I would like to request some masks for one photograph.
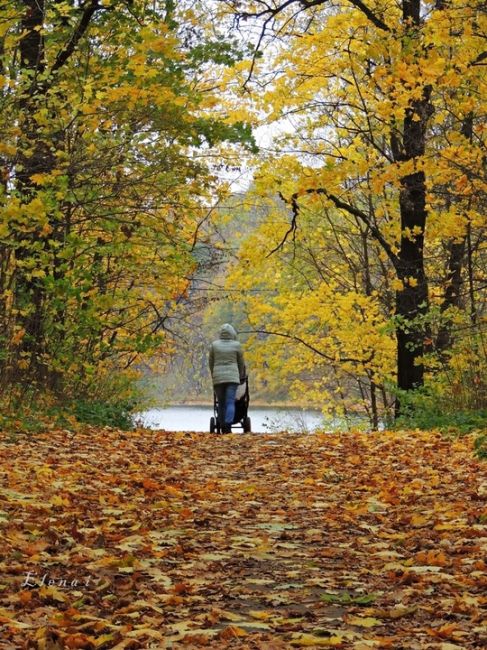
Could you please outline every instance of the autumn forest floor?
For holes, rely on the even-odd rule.
[[[326,435],[214,435],[140,431],[127,433],[94,429],[79,433],[56,431],[33,436],[0,437],[0,525],[2,544],[0,560],[0,649],[58,650],[62,648],[145,648],[200,647],[274,650],[299,647],[426,649],[486,648],[487,642],[487,508],[487,463],[474,459],[469,438],[452,442],[436,434],[418,432]]]

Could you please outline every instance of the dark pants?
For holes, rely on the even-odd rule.
[[[222,429],[230,429],[234,419],[235,413],[235,398],[238,385],[237,383],[224,383],[215,385],[214,388],[218,402],[218,420]]]

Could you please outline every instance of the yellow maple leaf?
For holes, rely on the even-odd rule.
[[[378,626],[384,624],[379,619],[372,617],[349,616],[351,617],[347,617],[346,621],[348,624],[366,628]]]
[[[335,635],[327,637],[323,637],[310,634],[300,633],[301,634],[294,635],[290,642],[290,645],[302,647],[314,646],[327,647],[341,647],[343,643],[343,637]]]

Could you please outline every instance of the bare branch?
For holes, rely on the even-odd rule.
[[[485,63],[481,63],[486,59],[487,59],[487,51],[484,51],[478,55],[474,61],[469,64],[469,66],[486,65]]]
[[[301,12],[314,7],[318,7],[326,4],[329,0],[285,0],[283,3],[276,6],[271,6],[264,2],[264,9],[253,11],[237,11],[237,23],[241,20],[265,18],[252,58],[251,65],[248,75],[243,85],[245,90],[252,77],[255,68],[256,60],[259,49],[266,34],[268,25],[280,14],[289,7],[293,5],[298,4],[300,8],[295,15]],[[375,26],[384,31],[389,32],[391,31],[387,24],[380,19],[375,13],[360,0],[349,0],[349,2],[363,13]]]
[[[360,219],[369,228],[371,233],[381,246],[395,268],[397,269],[399,261],[397,255],[393,252],[391,247],[377,227],[372,222],[369,216],[361,210],[343,201],[337,197],[320,188],[316,192],[321,193],[326,195],[328,199],[332,201],[337,208],[344,210]]]
[[[389,32],[391,31],[389,27],[360,0],[348,0],[351,4],[362,11],[366,16],[375,26],[384,31]]]
[[[240,330],[238,334],[265,334],[289,339],[294,341],[303,345],[318,355],[333,363],[345,363],[349,362],[353,363],[366,364],[371,362],[374,357],[374,352],[371,352],[369,356],[365,359],[360,359],[345,357],[341,357],[337,360],[335,356],[328,355],[307,342],[299,336],[267,330],[255,330]]]
[[[369,215],[352,205],[343,201],[323,188],[309,188],[303,191],[294,193],[289,201],[279,192],[280,198],[286,203],[291,204],[293,215],[290,227],[279,245],[270,252],[267,256],[268,257],[274,253],[282,247],[291,233],[295,233],[297,226],[297,219],[300,209],[298,201],[299,197],[305,194],[316,194],[323,195],[331,201],[336,207],[349,213],[358,218],[369,228],[371,233],[381,246],[396,269],[398,268],[399,262],[397,255],[394,253],[390,245],[377,227],[372,221]]]
[[[72,54],[80,40],[86,32],[90,24],[92,18],[96,11],[102,8],[98,0],[92,0],[85,7],[83,13],[79,22],[70,39],[63,50],[59,52],[52,67],[52,72],[54,72],[63,66]]]
[[[295,234],[297,227],[297,219],[299,212],[299,206],[297,200],[298,195],[296,193],[292,195],[291,200],[286,199],[281,192],[278,192],[279,197],[286,203],[291,204],[292,210],[293,215],[290,227],[279,244],[265,256],[269,257],[283,247],[289,235],[293,232],[293,238],[295,238]]]

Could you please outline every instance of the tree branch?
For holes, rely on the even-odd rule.
[[[70,39],[63,50],[59,52],[53,65],[51,71],[54,72],[63,66],[72,54],[80,40],[86,32],[93,16],[97,10],[102,9],[99,0],[91,0],[85,7],[80,20]]]
[[[366,16],[375,26],[384,31],[389,32],[391,31],[389,27],[360,0],[349,0],[350,3],[364,13]]]
[[[263,2],[265,8],[255,11],[237,11],[237,25],[240,20],[265,18],[256,46],[255,46],[250,69],[247,77],[242,87],[246,89],[248,84],[252,77],[255,66],[257,54],[260,46],[266,34],[268,24],[287,8],[295,4],[299,4],[302,11],[326,4],[329,0],[287,0],[280,5],[272,7]],[[368,7],[360,0],[348,0],[351,4],[365,14],[368,19],[377,27],[383,31],[390,32],[390,28]]]
[[[344,210],[360,219],[369,228],[371,233],[381,246],[395,268],[397,269],[399,261],[397,255],[393,252],[391,247],[377,227],[371,221],[369,217],[366,213],[351,205],[342,201],[342,200],[326,191],[327,190],[316,190],[326,195],[328,199],[332,201],[337,208]]]
[[[333,363],[348,363],[346,362],[365,364],[371,362],[374,357],[374,352],[371,353],[367,359],[360,359],[344,357],[337,359],[334,356],[328,355],[307,342],[298,336],[284,333],[266,330],[255,330],[240,330],[238,334],[265,334],[290,339],[303,345],[321,357]]]
[[[484,51],[478,55],[474,61],[469,64],[469,66],[484,65],[486,64],[482,63],[486,58],[487,60],[487,51]]]
[[[265,3],[265,8],[259,11],[249,12],[239,12],[239,18],[245,19],[250,18],[261,18],[268,15],[267,21],[274,18],[288,7],[294,4],[299,4],[303,10],[309,9],[313,7],[317,7],[326,4],[329,0],[287,0],[276,7],[271,7]],[[368,7],[360,0],[349,0],[350,3],[365,14],[370,21],[381,30],[390,32],[390,28]]]
[[[286,203],[291,204],[292,210],[293,215],[290,228],[288,230],[285,234],[284,237],[278,245],[266,255],[266,259],[283,247],[289,235],[293,232],[293,237],[295,240],[295,234],[297,227],[297,219],[299,212],[299,206],[297,200],[298,195],[296,193],[292,195],[291,200],[286,199],[282,193],[278,192],[279,197]]]
[[[238,12],[238,19],[257,18],[261,18],[267,15],[271,19],[276,16],[283,11],[289,6],[296,3],[301,1],[299,0],[287,0],[282,4],[276,7],[271,7],[265,3],[265,9],[258,11],[252,12],[246,11]],[[328,0],[318,0],[318,4],[322,4]]]
[[[318,194],[323,195],[331,201],[336,207],[349,213],[358,218],[369,228],[371,233],[381,246],[396,270],[400,264],[397,256],[393,251],[390,245],[377,227],[372,222],[369,215],[354,206],[343,201],[323,188],[309,188],[304,191],[305,194]],[[292,195],[290,200],[286,199],[279,191],[280,198],[286,203],[291,204],[293,215],[290,227],[279,245],[272,250],[266,257],[270,256],[282,247],[291,233],[295,233],[297,226],[297,219],[300,209],[298,202],[299,198],[304,192],[297,192]]]

